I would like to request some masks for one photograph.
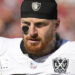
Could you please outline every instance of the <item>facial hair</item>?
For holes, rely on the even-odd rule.
[[[48,53],[50,53],[50,50],[47,51],[46,48],[47,50],[50,44],[50,40],[51,41],[53,37],[51,35],[52,38],[49,37],[51,36],[48,36],[43,39],[39,36],[37,38],[33,38],[30,36],[26,36],[28,37],[24,38],[24,44],[26,49],[29,54],[32,54],[36,56],[42,56]],[[30,39],[39,40],[39,43],[28,43],[29,38]]]

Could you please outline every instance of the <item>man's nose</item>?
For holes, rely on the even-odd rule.
[[[33,25],[31,25],[29,29],[29,33],[31,37],[36,38],[38,34],[36,27]]]

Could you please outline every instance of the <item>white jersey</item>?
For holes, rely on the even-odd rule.
[[[20,44],[22,40],[22,38],[9,39],[7,38],[0,37],[0,75],[8,75],[19,74],[23,75],[21,74],[32,75],[61,75],[59,74],[64,75],[75,75],[75,42],[68,42],[63,45],[57,50],[53,53],[42,57],[34,60],[29,57],[28,54],[23,54],[20,48]]]

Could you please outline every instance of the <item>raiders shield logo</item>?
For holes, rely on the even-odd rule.
[[[33,11],[39,11],[39,10],[41,7],[41,3],[35,2],[34,3],[33,1],[32,6]]]
[[[66,73],[66,72],[68,65],[69,60],[65,58],[57,58],[53,60],[53,64],[54,70],[56,73]]]

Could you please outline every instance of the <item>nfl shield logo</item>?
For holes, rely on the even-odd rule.
[[[37,68],[36,64],[31,62],[30,65],[31,70],[32,69],[36,69]]]
[[[69,60],[65,58],[57,58],[53,60],[53,64],[54,70],[56,73],[66,73],[66,72],[68,65]]]
[[[41,3],[35,2],[34,3],[33,1],[32,6],[33,11],[39,11],[39,10],[41,7]]]

